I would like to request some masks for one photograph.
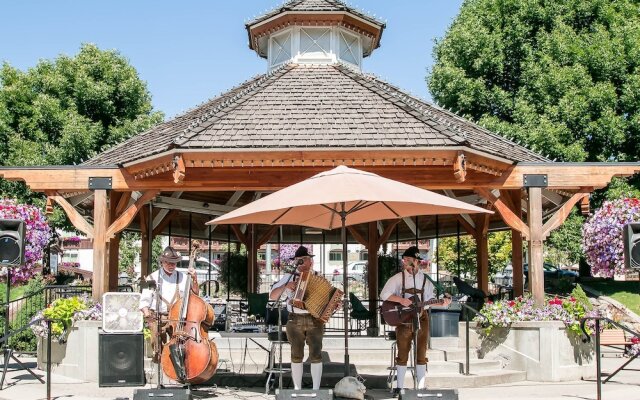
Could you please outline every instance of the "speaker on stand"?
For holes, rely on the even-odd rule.
[[[636,223],[631,223],[624,225],[623,229],[624,259],[625,269],[640,269],[640,222]]]

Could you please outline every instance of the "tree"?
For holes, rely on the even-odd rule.
[[[464,3],[458,16],[442,40],[437,41],[434,52],[435,64],[427,80],[430,91],[438,104],[470,118],[489,128],[554,158],[566,161],[636,160],[640,152],[640,9],[633,0],[469,0]]]
[[[54,60],[44,60],[24,73],[4,62],[0,70],[0,165],[11,166],[60,165],[78,164],[146,129],[161,121],[163,117],[162,113],[152,111],[151,98],[145,82],[141,80],[136,71],[122,55],[113,50],[104,51],[91,44],[83,44],[77,56],[71,57],[62,55]],[[0,181],[0,194],[31,203],[43,204],[42,196],[31,193],[22,183],[4,181]]]
[[[511,235],[510,231],[504,231],[502,232],[493,232],[488,234],[489,260],[489,275],[492,276],[497,272],[502,270],[511,261]],[[477,249],[475,239],[468,235],[460,236],[460,270],[462,275],[470,278],[475,279],[477,275]],[[458,262],[457,237],[448,237],[440,239],[438,250],[439,263],[441,268],[454,274],[458,275]]]

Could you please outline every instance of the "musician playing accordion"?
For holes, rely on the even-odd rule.
[[[308,311],[293,306],[292,301],[297,285],[294,278],[303,272],[312,271],[314,255],[309,254],[308,249],[301,245],[296,251],[293,259],[297,270],[293,273],[285,273],[282,279],[273,285],[270,294],[270,300],[278,300],[284,292],[286,296],[289,315],[286,330],[288,340],[291,346],[291,372],[295,390],[301,390],[303,370],[304,344],[307,343],[309,347],[309,358],[314,391],[319,389],[322,375],[322,359],[321,354],[324,331],[324,324],[321,320],[314,318]]]
[[[380,299],[398,303],[404,307],[412,307],[417,301],[421,305],[417,313],[419,317],[419,326],[417,334],[416,372],[417,390],[425,387],[427,341],[429,333],[429,322],[426,310],[428,306],[422,305],[435,298],[435,287],[427,275],[421,272],[419,266],[420,254],[417,246],[412,246],[405,250],[402,256],[403,270],[393,276],[387,281],[380,294]],[[397,378],[397,385],[394,391],[394,398],[400,393],[404,386],[404,380],[407,369],[407,363],[414,333],[414,323],[399,324],[395,329],[398,353],[396,358]],[[450,304],[450,299],[444,299],[442,304],[446,305]]]

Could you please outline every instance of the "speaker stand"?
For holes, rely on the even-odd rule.
[[[29,368],[25,365],[13,354],[13,350],[9,345],[9,339],[11,335],[9,333],[9,321],[10,317],[9,313],[10,309],[10,296],[11,274],[11,266],[7,265],[1,265],[7,268],[6,294],[5,313],[5,321],[4,332],[5,332],[3,348],[4,358],[4,362],[2,374],[2,378],[0,380],[0,390],[4,389],[4,383],[10,359],[11,357],[18,364],[19,368],[25,370],[43,384],[46,382],[37,375]]]

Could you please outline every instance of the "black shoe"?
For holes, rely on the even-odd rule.
[[[393,398],[398,398],[400,394],[404,394],[404,390],[400,388],[394,388],[392,392],[392,393]]]

